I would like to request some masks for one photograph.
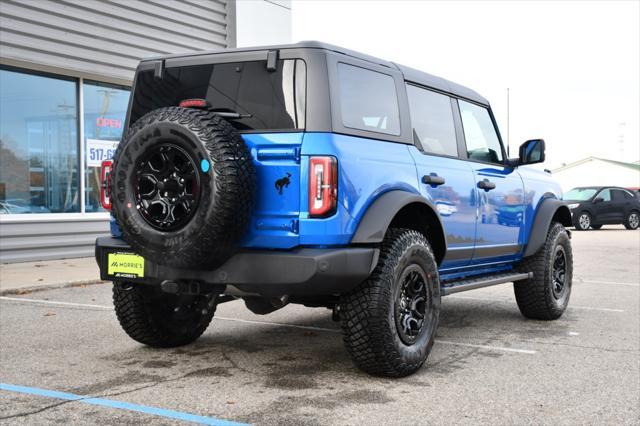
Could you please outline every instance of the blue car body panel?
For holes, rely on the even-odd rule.
[[[545,198],[561,198],[560,188],[547,173],[531,167],[511,168],[422,153],[415,146],[334,133],[312,132],[293,132],[289,133],[243,133],[242,137],[250,150],[254,161],[258,191],[249,230],[240,244],[242,248],[285,250],[302,246],[322,248],[348,246],[368,208],[384,193],[395,190],[421,195],[433,205],[443,225],[447,248],[447,255],[440,266],[441,278],[445,281],[467,276],[508,270],[521,258],[530,235],[537,208]],[[308,208],[309,159],[313,156],[334,156],[338,161],[338,204],[336,214],[326,218],[310,218]],[[438,186],[422,183],[422,176],[435,173],[445,179],[445,184]],[[478,188],[477,183],[484,178],[496,183],[496,189],[487,192]],[[121,236],[119,227],[112,218],[111,233],[117,237]]]

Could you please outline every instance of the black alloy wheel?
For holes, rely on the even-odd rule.
[[[403,273],[400,280],[401,284],[398,289],[395,306],[395,321],[399,336],[406,345],[413,345],[424,328],[428,302],[429,302],[426,283],[427,279],[422,268],[415,264],[409,266]]]
[[[556,248],[552,271],[553,286],[552,288],[554,297],[559,300],[563,297],[566,289],[567,261],[566,252],[562,246],[558,245]]]
[[[154,228],[165,231],[169,231],[179,228],[190,220],[197,208],[200,194],[200,181],[195,160],[182,148],[169,142],[154,146],[148,150],[144,158],[140,161],[135,178],[135,188],[136,206],[145,221]]]

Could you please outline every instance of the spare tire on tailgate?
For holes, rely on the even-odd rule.
[[[255,179],[251,155],[241,137],[229,123],[213,112],[177,107],[155,109],[132,125],[120,144],[114,157],[111,188],[112,211],[122,231],[123,237],[135,251],[153,262],[180,268],[212,268],[219,265],[231,256],[248,226],[254,200]]]

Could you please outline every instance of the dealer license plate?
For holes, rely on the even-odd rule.
[[[131,253],[121,253],[118,252],[114,253],[108,253],[107,263],[108,261],[107,275],[120,278],[144,278],[144,258],[138,255]]]

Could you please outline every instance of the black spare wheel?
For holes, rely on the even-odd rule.
[[[211,112],[189,108],[169,107],[152,111],[132,125],[120,144],[114,158],[112,188],[112,211],[122,231],[124,239],[141,255],[156,262],[180,268],[218,266],[231,255],[247,229],[254,200],[255,180],[251,154],[241,137],[227,121]]]

